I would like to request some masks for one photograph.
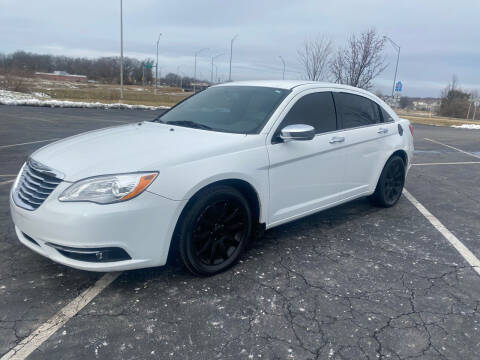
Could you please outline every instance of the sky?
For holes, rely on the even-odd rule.
[[[359,33],[373,27],[382,35],[388,36],[401,46],[398,77],[403,83],[403,96],[437,97],[455,73],[461,87],[467,90],[480,90],[480,0],[276,0],[123,0],[124,40],[124,55],[140,59],[155,58],[157,34],[162,33],[159,45],[159,68],[163,75],[169,72],[182,73],[187,76],[194,76],[194,52],[207,47],[197,57],[197,77],[209,80],[211,75],[211,56],[221,55],[215,59],[218,77],[228,79],[231,38],[238,34],[233,47],[232,76],[233,80],[264,79],[282,79],[282,65],[279,55],[286,61],[286,79],[303,79],[304,75],[297,52],[305,40],[323,36],[330,38],[336,48],[342,47],[352,33]],[[120,0],[90,0],[76,1],[54,0],[0,0],[0,53],[9,53],[19,50],[38,53],[87,57],[118,56],[120,51]],[[397,52],[388,42],[383,52],[389,67],[375,80],[374,91],[389,94],[392,88]]]

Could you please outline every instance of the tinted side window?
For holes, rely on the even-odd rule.
[[[392,122],[395,120],[381,107],[380,106],[383,120],[383,122]]]
[[[299,99],[293,106],[283,120],[278,130],[278,132],[287,125],[298,124],[304,124],[313,126],[315,129],[317,134],[337,130],[335,109],[331,92],[319,92],[306,95]]]
[[[369,125],[381,122],[380,114],[378,110],[378,106],[372,101],[362,96],[345,93],[334,93],[335,103],[339,118],[344,129]]]

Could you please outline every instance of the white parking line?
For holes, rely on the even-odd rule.
[[[10,180],[8,180],[6,181],[0,182],[0,186],[1,185],[12,183],[16,180],[14,179]]]
[[[411,165],[414,166],[420,166],[437,165],[463,165],[476,164],[480,164],[480,162],[446,162],[442,163],[415,163]]]
[[[408,200],[416,207],[425,218],[429,221],[460,254],[472,267],[474,271],[476,271],[479,276],[480,274],[480,260],[453,234],[432,214],[414,197],[405,189],[404,189],[403,193]]]
[[[46,142],[58,140],[60,138],[54,138],[52,139],[42,140],[30,142],[7,145],[4,145],[0,146],[0,149],[4,148],[8,148],[18,146],[32,144]]]
[[[458,151],[471,156],[478,158],[480,158],[480,156],[466,151],[460,149],[447,144],[445,144],[435,140],[427,138],[425,138],[423,139],[440,145],[441,145]]]
[[[116,273],[108,273],[102,276],[95,284],[84,291],[63,308],[45,323],[41,325],[10,351],[0,358],[0,360],[23,360],[46,341],[46,340],[80,311],[93,299],[99,294],[118,277],[122,273],[118,272]]]

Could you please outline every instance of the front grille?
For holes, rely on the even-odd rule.
[[[33,160],[29,160],[25,166],[15,192],[17,203],[20,206],[29,210],[33,210],[37,209],[57,186],[62,180],[57,175],[55,171]]]

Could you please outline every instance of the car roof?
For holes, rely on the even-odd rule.
[[[343,89],[350,90],[366,94],[372,95],[371,93],[365,90],[358,88],[346,85],[334,83],[313,81],[303,80],[253,80],[249,81],[240,81],[228,82],[216,85],[214,86],[252,86],[265,87],[285,89],[291,90],[295,88],[304,86],[313,87],[326,88]]]
[[[390,108],[384,101],[372,93],[366,90],[352,86],[334,83],[302,80],[253,80],[249,81],[240,81],[228,82],[216,85],[214,86],[253,86],[275,88],[290,90],[294,89],[299,92],[305,89],[320,88],[347,90],[360,94],[375,100],[378,103],[384,108]],[[395,114],[392,109],[391,113]]]

